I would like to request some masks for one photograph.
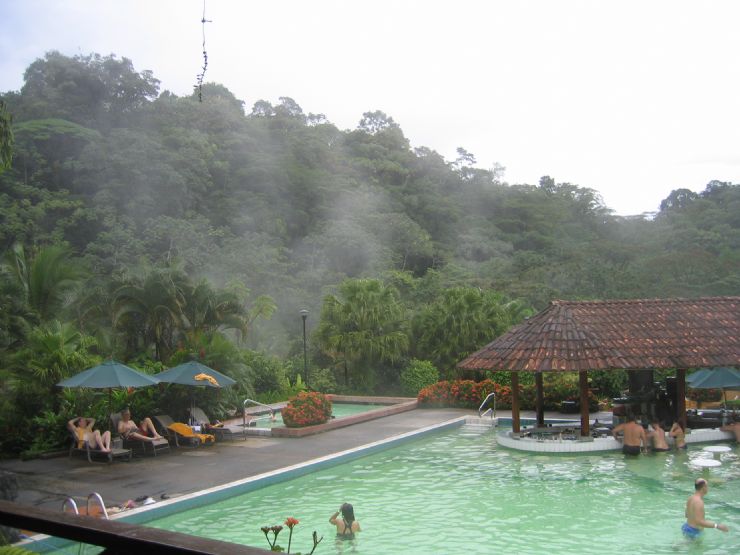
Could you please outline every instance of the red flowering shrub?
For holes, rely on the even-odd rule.
[[[695,389],[689,387],[686,393],[686,397],[691,400],[698,402],[714,402],[722,400],[722,389]]]
[[[511,409],[512,391],[510,385],[501,385],[488,379],[479,382],[468,380],[442,381],[424,388],[419,393],[417,399],[421,407],[454,407],[476,409],[491,391],[496,393],[496,406],[500,409]],[[545,410],[559,410],[561,400],[581,400],[577,381],[570,381],[557,377],[552,380],[552,385],[548,379],[544,385],[543,400]],[[520,409],[534,410],[536,401],[536,390],[534,384],[519,385],[519,391]],[[589,391],[589,403],[591,410],[598,410],[598,402],[593,393]]]
[[[295,397],[290,399],[286,407],[282,409],[282,415],[284,423],[288,427],[302,427],[324,423],[328,421],[331,416],[332,410],[331,401],[323,394],[316,392],[301,392]]]

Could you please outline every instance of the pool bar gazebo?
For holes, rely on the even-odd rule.
[[[588,398],[589,388],[587,374],[589,370],[625,370],[637,372],[658,369],[676,369],[677,419],[686,427],[685,380],[687,368],[740,366],[740,297],[704,297],[706,298],[588,301],[552,301],[548,307],[469,356],[457,365],[462,371],[507,371],[512,373],[512,432],[520,433],[519,372],[535,373],[537,426],[544,426],[543,389],[543,372],[579,372],[581,437],[590,436]]]

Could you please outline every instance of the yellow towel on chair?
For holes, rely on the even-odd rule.
[[[195,437],[199,438],[202,443],[211,442],[215,442],[215,436],[210,434],[206,434],[194,433],[191,428],[191,427],[183,423],[176,422],[167,427],[169,429],[185,437]]]

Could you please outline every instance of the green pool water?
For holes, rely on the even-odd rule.
[[[340,418],[369,411],[387,406],[388,405],[370,404],[336,403],[332,403],[332,416],[335,418]],[[258,420],[254,426],[261,428],[268,428],[284,426],[280,412],[275,413],[275,420],[271,421],[269,414],[255,416]]]
[[[315,554],[350,552],[350,544],[335,545],[334,530],[328,519],[342,502],[352,502],[363,530],[355,547],[357,553],[382,555],[387,554],[585,554],[687,553],[716,554],[740,553],[740,453],[737,446],[721,457],[722,467],[703,472],[692,465],[693,460],[704,456],[700,446],[691,446],[688,453],[649,455],[628,459],[617,453],[572,456],[527,454],[496,447],[494,434],[469,435],[461,429],[432,436],[214,504],[152,521],[147,525],[267,548],[260,526],[281,524],[289,515],[301,520],[294,533],[292,551],[310,552],[312,530],[325,537]],[[727,523],[731,530],[728,534],[707,530],[701,542],[688,543],[678,530],[684,520],[684,506],[697,476],[705,476],[711,485],[706,500],[707,518]],[[280,544],[287,547],[287,532],[283,531]]]

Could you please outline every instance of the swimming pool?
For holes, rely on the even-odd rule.
[[[373,404],[347,403],[340,403],[336,402],[332,404],[332,418],[340,418],[362,413],[381,408],[387,407],[389,405]],[[267,428],[280,427],[285,425],[280,412],[276,412],[274,421],[270,419],[269,413],[256,415],[251,417],[257,421],[250,427]]]
[[[260,526],[281,524],[290,515],[301,521],[294,534],[293,551],[309,551],[313,529],[325,537],[315,554],[335,553],[333,528],[327,520],[343,501],[352,502],[363,529],[356,552],[367,554],[404,553],[484,554],[495,552],[516,554],[635,553],[691,553],[712,554],[740,552],[740,452],[737,445],[718,457],[723,466],[704,472],[693,465],[697,459],[714,456],[692,446],[687,453],[669,453],[628,459],[616,452],[593,455],[535,455],[496,447],[494,431],[481,434],[466,427],[437,433],[340,464],[309,472],[320,463],[309,464],[304,475],[276,483],[282,477],[273,474],[265,479],[270,485],[234,496],[227,498],[224,491],[208,494],[207,498],[222,497],[220,501],[152,519],[153,514],[142,513],[126,519],[152,526],[266,548]],[[679,533],[685,503],[696,476],[705,476],[711,485],[706,501],[708,519],[726,523],[732,531],[727,535],[710,529],[700,544],[687,544]],[[92,546],[83,552],[98,552]]]
[[[740,459],[737,446],[721,457],[722,467],[708,471],[696,470],[691,461],[706,456],[700,449],[628,459],[620,454],[535,456],[497,448],[493,433],[469,434],[463,429],[439,434],[209,505],[150,521],[147,525],[256,546],[266,546],[260,526],[280,524],[290,515],[302,521],[294,533],[293,550],[309,551],[313,529],[326,537],[315,553],[334,553],[334,532],[327,519],[343,501],[352,502],[363,529],[356,552],[368,554],[491,553],[600,553],[740,553]],[[728,534],[708,530],[700,546],[685,543],[680,534],[685,501],[692,490],[694,478],[702,474],[709,479],[711,489],[706,499],[707,518],[727,523],[732,531]]]

